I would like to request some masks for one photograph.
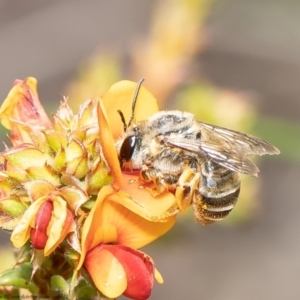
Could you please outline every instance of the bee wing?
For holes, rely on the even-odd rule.
[[[279,154],[280,152],[276,147],[265,141],[260,138],[225,128],[204,123],[199,122],[201,127],[201,132],[202,136],[201,141],[206,144],[210,145],[214,145],[214,142],[221,143],[224,148],[225,144],[228,150],[233,150],[241,153],[242,154],[249,155],[253,154],[257,155],[274,154]]]
[[[167,137],[167,143],[172,146],[196,153],[200,156],[204,157],[208,157],[218,164],[233,171],[246,174],[248,175],[257,176],[258,170],[257,166],[248,159],[247,156],[253,154],[257,155],[272,154],[279,154],[280,152],[277,148],[265,141],[257,137],[249,135],[236,131],[200,122],[197,122],[197,127],[201,135],[199,139],[175,138]]]

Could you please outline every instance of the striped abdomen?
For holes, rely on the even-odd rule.
[[[222,167],[211,161],[205,161],[201,166],[201,171],[202,177],[199,184],[199,189],[195,194],[193,200],[193,204],[196,220],[205,225],[221,220],[227,216],[233,208],[238,198],[240,190],[240,181],[239,174],[223,167]]]

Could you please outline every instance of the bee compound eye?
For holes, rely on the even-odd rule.
[[[137,138],[135,135],[130,136],[126,137],[120,149],[120,159],[123,161],[127,161],[131,160],[136,144]]]

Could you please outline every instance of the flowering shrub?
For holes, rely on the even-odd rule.
[[[136,84],[128,81],[117,82],[101,99],[89,99],[82,103],[77,114],[70,109],[67,99],[63,100],[52,121],[48,117],[39,101],[35,78],[28,78],[23,81],[17,80],[2,105],[0,111],[1,124],[10,131],[10,141],[13,146],[6,146],[0,157],[0,225],[2,229],[11,232],[11,242],[19,251],[16,266],[0,274],[0,286],[10,286],[10,294],[17,294],[20,288],[28,290],[33,296],[46,297],[64,297],[70,299],[90,299],[97,296],[103,299],[109,299],[124,295],[132,299],[149,299],[155,278],[159,283],[163,281],[152,260],[149,256],[138,249],[150,243],[167,232],[174,224],[177,212],[174,195],[167,191],[155,197],[139,181],[139,174],[122,174],[114,144],[116,139],[122,132],[123,126],[117,110],[121,110],[128,121],[131,111],[131,104]],[[142,86],[138,94],[148,106],[137,105],[135,112],[136,121],[144,119],[158,110],[156,99]]]

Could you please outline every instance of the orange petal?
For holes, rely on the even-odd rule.
[[[119,203],[126,207],[137,214],[148,220],[158,222],[165,222],[177,215],[178,211],[174,194],[170,192],[165,192],[153,197],[151,193],[151,189],[144,186],[139,183],[139,177],[134,175],[123,174],[123,185],[122,190],[117,194],[122,197],[113,196],[115,195],[110,196],[110,199]]]
[[[77,271],[81,267],[86,254],[90,249],[97,245],[97,243],[93,243],[94,238],[94,234],[99,226],[101,226],[101,218],[103,202],[106,197],[110,194],[114,192],[114,190],[109,186],[104,186],[100,191],[98,195],[97,199],[89,214],[84,223],[82,230],[82,236],[81,240],[82,246],[81,244],[82,252],[81,257],[77,267]]]
[[[78,268],[80,268],[84,259],[86,252],[101,243],[115,243],[133,248],[140,248],[153,241],[164,234],[171,229],[175,222],[175,216],[171,217],[166,222],[152,222],[129,210],[121,204],[123,199],[120,195],[116,194],[113,189],[108,186],[104,186],[101,190],[93,207],[83,226],[82,235],[82,256],[79,263]],[[139,202],[135,202],[131,205],[139,206]]]
[[[98,107],[98,117],[100,136],[100,141],[102,148],[103,154],[109,167],[114,178],[113,184],[112,184],[115,190],[119,190],[122,185],[122,176],[118,158],[110,128],[109,124],[107,120],[106,113],[103,105],[101,99],[100,99]]]
[[[109,240],[107,228],[112,227],[115,234],[110,241],[115,243],[133,248],[140,248],[150,243],[171,229],[175,222],[175,217],[171,218],[166,222],[162,223],[149,221],[127,209],[127,208],[120,204],[110,201],[111,197],[115,197],[115,194],[110,194],[107,198],[103,207],[102,218],[102,223],[95,233],[95,238],[101,237],[107,243]],[[99,239],[94,241],[99,243]]]
[[[118,113],[117,110],[120,110],[123,114],[127,123],[128,123],[132,113],[132,104],[134,95],[137,87],[137,83],[125,80],[124,81],[120,81],[111,86],[107,93],[102,96],[103,103],[107,113],[108,118],[108,122],[112,131],[113,137],[115,140],[121,136],[123,132],[124,126]],[[151,115],[158,111],[158,106],[157,101],[151,93],[143,86],[141,86],[138,94],[138,98],[135,109],[134,114],[134,121],[137,122],[147,119]]]

